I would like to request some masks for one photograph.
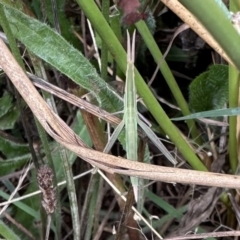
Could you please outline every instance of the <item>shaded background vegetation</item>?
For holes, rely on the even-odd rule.
[[[101,20],[98,13],[92,8],[94,1],[56,1],[55,9],[50,1],[0,1],[0,14],[1,36],[9,45],[13,52],[11,39],[6,40],[6,36],[16,38],[22,67],[47,81],[112,113],[122,109],[123,103],[114,94],[114,90],[123,96],[124,82],[115,81],[119,79],[125,80],[126,57],[119,46],[126,48],[126,30],[138,29],[136,41],[136,67],[140,74],[135,77],[138,93],[146,104],[138,103],[138,109],[151,124],[152,128],[159,137],[165,139],[164,144],[178,161],[177,167],[182,168],[235,174],[238,164],[237,129],[236,117],[232,117],[232,132],[217,123],[227,121],[220,117],[211,119],[215,121],[212,126],[205,122],[189,122],[181,121],[173,123],[184,137],[182,140],[174,135],[177,130],[171,125],[166,125],[162,113],[151,108],[151,104],[164,110],[168,118],[178,117],[192,113],[229,107],[237,107],[239,58],[234,55],[233,45],[223,46],[217,34],[230,38],[238,36],[228,16],[222,19],[230,25],[229,35],[219,32],[224,31],[216,26],[216,34],[209,30],[237,68],[228,67],[228,62],[191,29],[180,32],[174,41],[166,57],[151,86],[142,85],[141,76],[148,85],[161,58],[155,59],[153,51],[165,53],[177,30],[184,22],[160,1],[132,1],[130,5],[127,1],[119,0],[114,8],[114,2],[105,0],[97,3],[103,15],[109,23],[116,39],[111,38],[105,25],[96,27],[97,22]],[[55,169],[53,185],[65,179],[63,163],[59,160],[65,158],[72,166],[72,172],[74,176],[91,169],[92,166],[61,146],[45,133],[26,104],[2,70],[0,80],[0,158],[1,202],[5,202],[17,187],[16,198],[38,190],[36,169],[45,164]],[[126,205],[99,175],[89,173],[75,181],[77,205],[75,216],[79,216],[80,222],[75,221],[68,188],[64,186],[58,187],[56,211],[52,215],[52,222],[49,239],[77,239],[75,226],[80,225],[80,239],[144,239],[154,239],[152,230],[141,221],[135,221],[133,213],[130,209],[132,203],[129,176],[107,175],[122,192],[128,192],[128,200]],[[142,214],[148,219],[154,229],[163,236],[179,236],[191,231],[199,233],[208,233],[238,228],[238,221],[235,215],[238,211],[234,200],[230,201],[226,196],[227,190],[216,189],[183,184],[164,183],[159,181],[150,184],[146,189]],[[44,239],[47,226],[47,215],[41,205],[41,195],[37,195],[10,205],[1,215],[0,229],[6,239]],[[107,125],[103,121],[61,99],[39,89],[46,101],[51,103],[59,115],[87,145],[102,152],[107,140]],[[139,143],[139,155],[144,160],[148,159],[152,164],[171,167],[169,162],[149,140],[141,136]],[[112,148],[112,155],[125,157],[124,139],[119,138]],[[87,17],[93,26],[94,36],[101,58],[102,66],[99,71],[98,59],[94,58],[95,51]],[[166,76],[169,68],[171,73],[179,88],[171,88]],[[236,13],[239,3],[226,1],[224,6]],[[152,36],[159,49],[151,49],[146,39]],[[144,95],[147,87],[158,101],[151,103],[149,94]],[[184,1],[179,1],[194,14],[194,9]],[[29,172],[21,184],[17,186],[29,166]],[[117,235],[112,235],[113,227],[117,228]],[[186,100],[179,103],[181,93]],[[107,67],[113,70],[113,74],[107,73]],[[237,191],[230,193],[238,199]],[[209,12],[202,12],[202,16],[208,16]],[[60,58],[61,54],[67,54],[65,59]],[[219,144],[221,139],[226,141],[224,145]],[[235,239],[231,236],[221,239]],[[230,78],[235,73],[235,81]],[[235,48],[236,56],[240,49]],[[240,40],[235,38],[234,45]],[[206,29],[208,24],[202,22]],[[171,136],[169,141],[165,135]]]

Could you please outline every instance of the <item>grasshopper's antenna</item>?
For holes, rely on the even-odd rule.
[[[134,30],[132,38],[132,47],[131,44],[130,35],[128,31],[127,32],[127,58],[128,62],[134,63],[135,59],[135,44],[136,34],[136,30]]]

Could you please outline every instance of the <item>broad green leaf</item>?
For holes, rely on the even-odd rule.
[[[9,110],[12,106],[12,96],[9,94],[5,92],[3,96],[0,99],[0,117],[4,116]]]
[[[96,70],[84,56],[61,36],[45,24],[40,22],[5,4],[0,0],[0,4],[3,4],[5,13],[9,21],[14,36],[26,46],[28,50],[35,54],[40,58],[47,62],[81,86],[89,91],[95,97],[96,97],[101,107],[102,107],[109,111],[116,111],[120,108],[122,108],[122,102],[118,95],[104,80],[100,78]]]
[[[18,156],[15,157],[10,159],[4,160],[0,160],[0,176],[3,176],[13,172],[17,169],[18,169],[27,163],[31,158],[31,154],[27,154]]]
[[[228,67],[224,65],[214,65],[209,68],[209,70],[203,73],[193,80],[189,88],[189,101],[190,109],[194,112],[198,112],[216,109],[223,108],[224,104],[228,102]]]
[[[0,98],[0,129],[3,130],[12,129],[14,126],[19,117],[20,113],[18,109],[12,104],[12,100],[13,100],[11,95],[7,93],[3,93],[5,94]]]
[[[28,144],[19,143],[10,139],[11,138],[5,138],[2,136],[0,136],[0,151],[4,154],[6,158],[11,158],[18,157],[25,154],[29,153],[29,151]]]
[[[19,118],[20,114],[20,112],[16,106],[12,106],[6,114],[0,118],[0,129],[3,130],[13,129],[16,122]]]
[[[3,176],[10,173],[23,166],[28,160],[31,159],[31,155],[29,152],[29,148],[27,144],[19,143],[13,140],[9,137],[0,136],[0,150],[6,159],[7,160],[0,160],[0,176]]]
[[[12,129],[14,126],[16,122],[19,117],[20,113],[16,106],[13,105],[12,100],[13,100],[11,95],[6,92],[5,92],[3,96],[0,99],[0,129],[3,130]]]

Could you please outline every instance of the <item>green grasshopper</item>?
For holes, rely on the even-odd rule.
[[[126,79],[124,99],[124,113],[122,122],[117,126],[108,143],[103,152],[108,152],[111,148],[114,143],[125,125],[126,133],[125,132],[126,144],[126,150],[127,158],[134,161],[138,161],[138,132],[137,130],[138,124],[146,134],[158,148],[167,158],[170,161],[176,166],[177,162],[166,148],[151,129],[151,128],[144,123],[139,117],[137,106],[136,91],[134,69],[135,41],[136,32],[134,31],[131,45],[130,36],[127,31],[127,64]],[[133,188],[136,202],[138,202],[139,198],[139,178],[135,177],[130,177]]]

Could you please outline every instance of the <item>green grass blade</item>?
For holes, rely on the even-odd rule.
[[[20,239],[6,224],[0,220],[0,231],[1,235],[5,238],[3,239],[10,240],[20,240]]]
[[[25,212],[31,216],[37,219],[39,218],[39,213],[32,208],[25,204],[26,203],[20,202],[14,202],[13,204],[24,211]],[[4,192],[0,190],[0,196],[5,199],[8,200],[10,196],[11,195],[9,195]]]
[[[61,148],[60,151],[61,157],[63,160],[62,162],[64,166],[65,178],[67,182],[67,186],[68,194],[70,205],[72,220],[72,221],[73,227],[72,225],[73,231],[74,239],[79,240],[80,238],[80,224],[78,210],[78,205],[76,193],[75,185],[74,183],[72,170],[70,162],[69,162],[66,149]]]
[[[236,135],[237,120],[237,116],[233,116],[229,117],[229,145],[228,143],[229,149],[229,161],[232,171],[232,172],[236,172],[237,167],[239,163],[238,158],[238,153],[237,149],[238,147]],[[229,64],[228,71],[228,82],[229,104],[229,108],[233,108],[238,107],[239,87],[239,82],[240,78],[239,71],[234,67],[230,65]],[[236,1],[230,1],[229,4],[229,9],[233,12],[238,12],[239,9],[240,11],[240,8],[237,8],[237,6]]]
[[[240,107],[236,108],[231,108],[221,109],[206,111],[196,113],[188,115],[188,116],[176,118],[172,118],[171,120],[175,121],[191,119],[203,118],[212,117],[230,116],[235,116],[240,114]]]

